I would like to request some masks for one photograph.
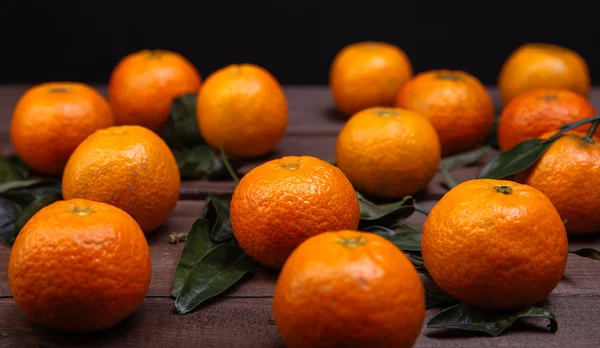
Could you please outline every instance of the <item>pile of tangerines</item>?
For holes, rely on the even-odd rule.
[[[273,312],[278,331],[289,346],[412,346],[420,334],[425,314],[424,289],[417,271],[400,249],[379,235],[359,231],[360,209],[356,191],[383,199],[397,199],[422,191],[437,172],[442,157],[474,149],[483,143],[494,123],[494,104],[479,79],[464,71],[436,70],[414,74],[409,58],[399,47],[379,41],[349,44],[334,58],[330,72],[330,88],[337,108],[348,117],[336,142],[336,165],[311,156],[284,157],[261,164],[242,177],[231,198],[230,218],[235,239],[247,254],[266,267],[281,269],[274,295]],[[61,176],[63,199],[42,209],[26,223],[13,245],[9,265],[9,280],[16,303],[32,321],[58,330],[93,331],[109,328],[132,313],[141,303],[151,281],[151,261],[145,235],[165,222],[179,198],[180,174],[173,154],[160,135],[174,98],[187,93],[197,93],[196,119],[200,133],[210,146],[236,158],[256,158],[272,152],[286,132],[289,106],[281,84],[265,69],[252,64],[232,65],[219,69],[203,81],[195,67],[177,52],[145,50],[125,57],[115,68],[110,78],[107,101],[91,87],[81,83],[43,83],[28,90],[15,106],[10,135],[16,154],[40,174]],[[433,207],[423,227],[421,250],[429,274],[444,291],[461,302],[491,309],[516,309],[539,302],[553,291],[565,270],[568,252],[567,233],[591,233],[600,229],[600,193],[591,177],[600,173],[600,146],[587,125],[557,140],[535,166],[514,180],[472,179],[453,188]],[[550,136],[562,125],[596,114],[588,99],[590,81],[586,61],[574,51],[553,45],[527,44],[514,51],[501,69],[498,86],[505,105],[498,121],[497,138],[503,152],[527,139]]]

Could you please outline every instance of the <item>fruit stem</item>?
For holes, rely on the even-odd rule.
[[[348,238],[349,239],[343,238],[338,238],[338,242],[349,248],[353,249],[357,247],[365,244],[366,240],[361,236],[356,236],[358,237]]]
[[[225,153],[224,148],[222,145],[220,148],[220,157],[228,172],[237,185],[238,184],[240,180],[239,179],[232,167]]]
[[[498,193],[502,193],[508,195],[512,193],[512,188],[508,186],[499,185],[494,187]]]
[[[600,123],[600,120],[597,120],[593,122],[588,132],[584,138],[582,139],[585,141],[589,143],[593,143],[594,142],[592,137],[596,131],[597,128]]]
[[[180,242],[181,242],[185,241],[188,234],[187,232],[183,233],[171,233],[169,236],[169,243],[172,244],[177,244]]]

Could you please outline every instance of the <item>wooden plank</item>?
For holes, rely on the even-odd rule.
[[[0,347],[35,346],[52,347],[66,345],[97,347],[122,347],[127,346],[160,347],[284,347],[283,342],[277,334],[275,326],[270,324],[272,300],[268,298],[248,298],[216,300],[201,309],[186,315],[173,314],[173,301],[169,299],[151,298],[146,300],[134,314],[109,330],[92,334],[71,334],[58,332],[37,326],[25,318],[12,299],[0,299]],[[449,347],[575,347],[580,348],[597,347],[600,340],[600,331],[593,328],[600,317],[600,294],[584,296],[553,296],[543,305],[555,312],[559,322],[558,332],[554,334],[544,331],[545,321],[526,321],[500,336],[493,338],[466,332],[428,329],[424,326],[415,348]],[[433,309],[427,312],[426,319],[439,310]]]

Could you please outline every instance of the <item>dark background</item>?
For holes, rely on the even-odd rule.
[[[204,78],[218,68],[231,63],[251,62],[267,68],[284,84],[327,84],[330,61],[342,47],[353,42],[367,40],[387,41],[398,45],[408,53],[416,72],[439,68],[462,69],[474,74],[486,84],[495,84],[500,67],[511,51],[521,44],[532,41],[553,43],[570,47],[584,56],[590,66],[593,83],[600,81],[600,51],[597,46],[600,35],[599,13],[593,1],[449,1],[338,1],[332,0],[310,1],[285,0],[273,1],[190,0],[186,1],[46,1],[0,0],[0,83],[36,83],[48,80],[75,80],[90,83],[105,83],[116,63],[125,55],[144,48],[159,48],[177,51],[192,61]]]

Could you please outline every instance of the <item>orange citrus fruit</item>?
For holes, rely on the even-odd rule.
[[[395,106],[412,110],[429,118],[439,135],[443,156],[454,154],[472,149],[482,144],[492,127],[494,114],[494,107],[491,97],[482,84],[477,78],[463,71],[443,70],[433,70],[417,74],[400,89],[395,102]]]
[[[565,270],[568,254],[567,234],[561,217],[549,199],[541,192],[533,187],[506,180],[477,179],[461,183],[446,193],[430,212],[424,224],[421,245],[424,262],[431,276],[441,289],[459,301],[484,308],[500,310],[513,310],[536,304],[548,296],[558,284]]]
[[[287,156],[269,161],[254,168],[242,178],[234,191],[231,201],[230,218],[235,238],[243,250],[262,265],[273,268],[280,268],[288,256],[301,242],[314,235],[327,231],[358,228],[360,212],[357,195],[350,182],[338,168],[320,159],[308,156],[297,157]]]
[[[89,135],[99,129],[106,128],[114,125],[113,115],[109,105],[103,97],[92,87],[82,83],[72,82],[47,82],[35,86],[27,90],[20,98],[15,107],[11,121],[10,136],[13,147],[20,158],[29,166],[42,174],[55,175],[61,174],[68,159],[77,146]]]
[[[521,94],[509,102],[503,109],[498,122],[497,136],[500,150],[505,151],[525,140],[532,138],[536,138],[549,131],[557,131],[564,124],[580,120],[595,115],[596,111],[592,104],[585,98],[575,93],[565,89],[535,89]],[[589,124],[576,128],[584,133],[591,126]]]
[[[536,163],[536,164],[525,171],[517,174],[516,179],[517,181],[534,187],[542,192],[550,199],[562,218],[567,220],[566,227],[567,232],[571,234],[586,234],[600,231],[600,189],[600,137],[586,138],[585,133],[575,132],[570,132],[555,140]],[[545,139],[551,136],[554,132],[544,134],[540,138]]]
[[[291,255],[284,265],[278,278],[273,299],[273,308],[275,324],[280,335],[289,347],[412,347],[420,333],[425,313],[425,300],[424,289],[417,271],[400,249],[384,238],[375,234],[348,230],[322,233],[303,242]]]
[[[134,312],[142,303],[150,283],[152,267],[148,245],[139,225],[126,212],[107,204],[79,199],[56,202],[41,209],[24,226],[17,237],[11,251],[8,268],[8,279],[15,302],[30,320],[44,326],[65,331],[87,332],[104,330],[116,324]]]
[[[251,64],[233,64],[220,69],[211,74],[206,80],[198,95],[197,106],[197,119],[201,134],[209,145],[216,149],[223,148],[226,153],[235,157],[244,158],[262,156],[272,151],[283,137],[287,128],[288,118],[288,106],[286,97],[282,88],[277,80],[264,68]]]
[[[562,88],[570,90],[587,98],[590,90],[590,79],[588,65],[580,54],[571,49],[553,44],[533,43],[525,43],[512,52],[501,68],[498,80],[498,86],[502,99],[506,103],[521,93],[538,88]]]
[[[392,108],[372,107],[359,112],[350,118],[339,133],[336,145],[336,163],[357,190],[376,196],[391,198],[400,198],[406,195],[412,195],[421,190],[433,177],[436,173],[439,165],[441,153],[440,142],[435,129],[427,118],[412,111],[398,108]]]
[[[150,130],[140,126],[115,126],[95,132],[79,145],[67,163],[62,180],[62,192],[65,199],[82,198],[107,203],[123,209],[136,220],[144,232],[149,232],[162,224],[173,210],[179,197],[180,187],[180,177],[178,167],[172,152],[161,138]]]
[[[343,48],[335,57],[330,68],[329,77],[330,89],[335,103],[340,111],[349,116],[365,108],[376,106],[392,106],[399,89],[413,74],[411,62],[405,52],[397,46],[388,43],[367,41],[354,43]]]
[[[117,125],[140,125],[157,132],[161,130],[168,118],[173,99],[183,94],[196,93],[201,85],[201,76],[192,63],[178,53],[164,50],[142,50],[130,54],[121,59],[112,72],[108,86],[108,92],[110,104],[114,112]]]

